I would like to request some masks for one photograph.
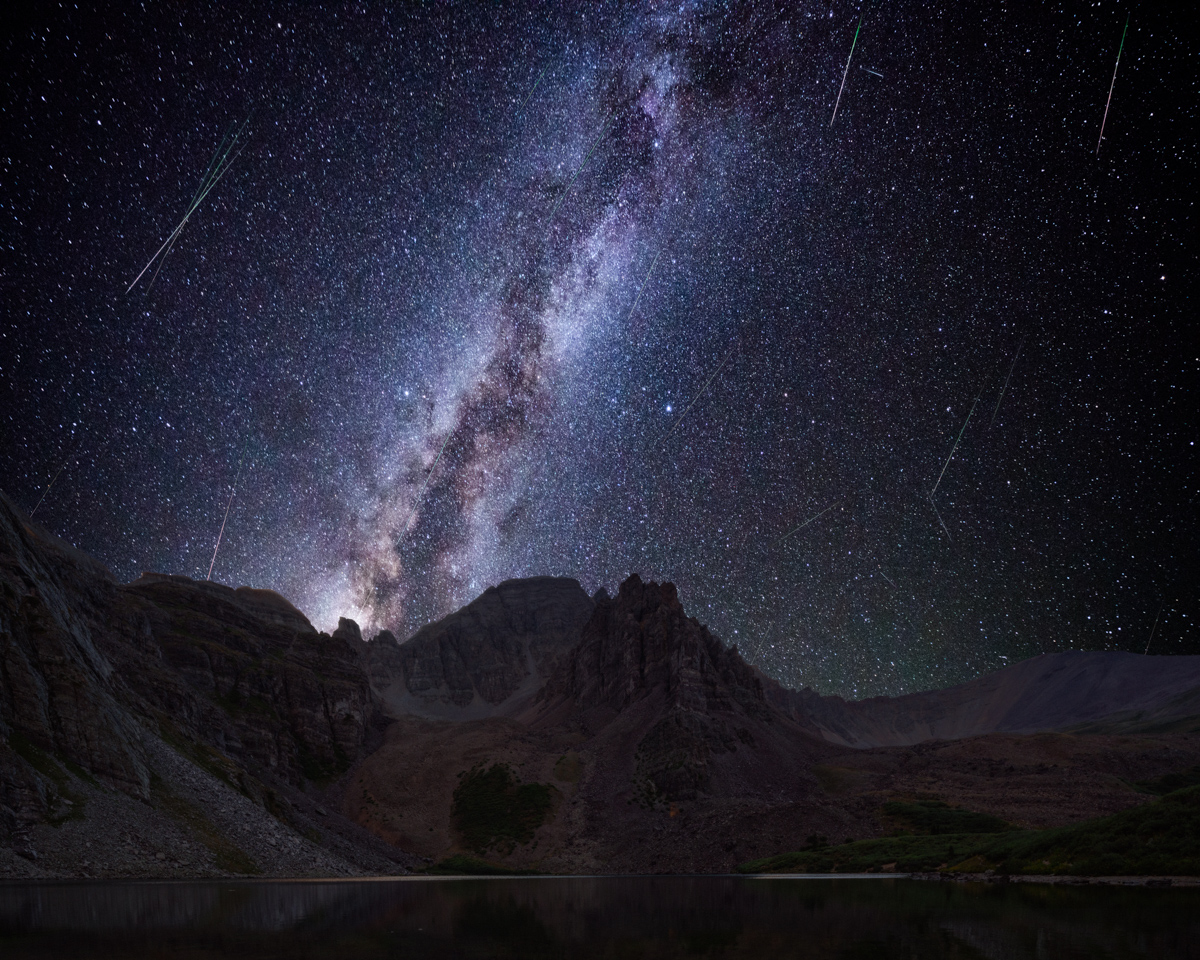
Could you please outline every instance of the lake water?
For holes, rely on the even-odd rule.
[[[107,882],[0,885],[0,958],[222,957],[269,958],[634,958],[940,958],[1004,960],[1068,960],[1096,957],[1200,958],[1200,888],[1165,889],[935,883],[898,878],[870,879],[703,877],[416,879],[310,882]]]

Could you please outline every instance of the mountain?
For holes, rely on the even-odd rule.
[[[104,567],[37,526],[0,495],[0,876],[343,876],[402,873],[435,862],[571,873],[725,871],[742,862],[820,843],[881,836],[893,828],[884,806],[894,798],[937,800],[1023,826],[1057,826],[1123,810],[1149,799],[1137,786],[1200,764],[1200,659],[1091,652],[1041,656],[947,690],[853,702],[785,688],[756,669],[685,611],[673,585],[631,578],[590,598],[576,580],[546,577],[506,581],[401,643],[387,631],[366,642],[352,620],[325,635],[278,593],[154,573],[122,585]]]
[[[810,690],[792,691],[772,682],[766,684],[771,702],[827,741],[857,747],[910,745],[929,740],[949,740],[1000,732],[1021,733],[1070,729],[1089,724],[1096,733],[1102,728],[1117,732],[1175,728],[1200,732],[1200,656],[1148,657],[1130,653],[1070,651],[1034,657],[955,687],[890,698],[884,697],[848,702],[839,697],[822,697]]]
[[[70,868],[80,857],[62,838],[90,822],[111,864],[143,857],[165,870],[171,843],[190,848],[189,872],[303,872],[307,864],[322,873],[395,872],[413,861],[339,818],[320,817],[310,785],[330,781],[368,753],[385,723],[356,651],[342,639],[319,633],[297,609],[276,593],[153,574],[122,585],[100,564],[34,525],[0,494],[0,851],[18,852],[29,868],[8,857],[8,871]],[[284,856],[276,843],[231,841],[229,825],[259,823],[264,838],[284,829]],[[46,860],[47,848],[58,849],[59,866]],[[167,840],[181,832],[192,841]]]
[[[339,629],[356,638],[374,689],[391,713],[451,719],[479,718],[517,711],[539,691],[561,656],[573,647],[592,612],[593,602],[577,581],[567,578],[539,577],[507,581],[486,590],[481,596],[453,614],[424,627],[402,645],[386,630],[364,645],[355,623],[343,619]]]

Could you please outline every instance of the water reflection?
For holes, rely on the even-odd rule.
[[[1104,957],[1200,958],[1200,889],[1177,890],[940,884],[900,879],[877,880],[698,877],[658,877],[336,882],[27,884],[0,886],[0,957],[215,957],[373,958],[510,957],[532,958],[855,957],[987,958],[991,960]]]

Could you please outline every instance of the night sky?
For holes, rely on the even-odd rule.
[[[680,3],[612,6],[440,4],[389,13],[382,4],[118,4],[94,14],[62,5],[4,15],[0,94],[0,487],[46,528],[94,555],[125,581],[148,569],[205,578],[228,509],[213,580],[278,589],[327,630],[343,615],[405,635],[506,578],[553,573],[612,591],[630,572],[676,582],[687,609],[778,680],[856,697],[944,686],[1038,653],[1077,647],[1198,654],[1197,352],[1188,278],[1195,270],[1197,35],[1165,12],[1112,4],[962,4]],[[162,259],[126,289],[187,213],[214,160],[220,173]],[[1097,143],[1126,15],[1131,14],[1099,154]]]

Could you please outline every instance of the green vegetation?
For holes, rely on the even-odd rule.
[[[900,836],[804,850],[750,862],[737,868],[744,873],[779,872],[863,872],[890,869],[900,872],[918,872],[942,869],[957,872],[980,872],[990,869],[1002,874],[1123,875],[1200,875],[1200,785],[1178,790],[1152,802],[1116,814],[1072,826],[1040,830],[1012,830],[955,834],[933,832],[920,836]],[[935,824],[946,815],[937,811],[932,815]]]
[[[514,870],[482,859],[461,854],[457,854],[446,858],[427,868],[422,872],[433,875],[536,875],[537,871],[531,870]]]
[[[238,874],[258,874],[262,871],[249,855],[228,840],[224,835],[203,813],[200,809],[188,801],[171,793],[162,779],[152,772],[151,777],[152,796],[157,805],[200,841],[213,854],[215,864],[219,869]]]
[[[1146,792],[1161,796],[1186,788],[1200,785],[1200,764],[1185,771],[1171,773],[1151,780],[1139,781],[1135,784],[1138,788]]]
[[[894,826],[894,833],[921,835],[979,834],[1000,833],[1014,828],[1005,821],[992,815],[949,806],[944,802],[933,800],[918,800],[913,802],[891,801],[883,805],[884,820]]]
[[[18,731],[13,730],[8,738],[11,748],[38,772],[54,783],[66,811],[48,816],[46,821],[57,827],[69,820],[84,818],[86,798],[72,791],[69,786],[71,782],[66,770],[60,765],[60,761],[80,779],[98,785],[93,777],[75,764],[63,759],[57,759],[35,745]]]
[[[486,770],[482,763],[463,773],[453,796],[452,821],[468,848],[481,855],[494,847],[507,855],[518,845],[528,843],[551,811],[557,791],[547,785],[535,783],[521,784],[507,764],[496,763]]]

